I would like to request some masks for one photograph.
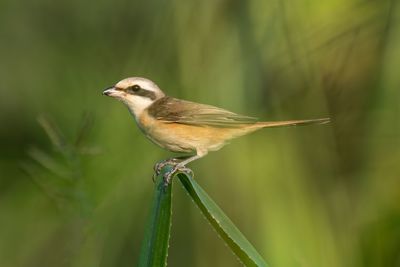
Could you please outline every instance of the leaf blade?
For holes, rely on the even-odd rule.
[[[172,184],[168,186],[164,186],[163,174],[171,168],[166,167],[156,179],[153,200],[145,231],[145,235],[141,245],[141,248],[138,265],[139,267],[166,266],[167,261],[171,224],[171,215],[172,205],[171,201],[172,197]]]
[[[249,266],[260,266],[267,267],[268,265],[248,240],[244,236],[228,217],[224,213],[221,209],[207,194],[195,181],[192,177],[184,173],[179,173],[178,176],[182,184],[206,218],[224,241],[244,265]]]

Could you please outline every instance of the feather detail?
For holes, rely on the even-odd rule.
[[[257,123],[257,119],[252,117],[237,114],[218,107],[181,100],[170,97],[163,97],[152,104],[148,109],[148,114],[158,120],[165,122],[199,126],[208,126],[226,128],[236,128],[241,127],[244,125],[252,125]]]
[[[258,128],[276,127],[295,126],[301,126],[313,124],[325,124],[330,122],[330,118],[323,118],[319,119],[299,120],[281,121],[261,122],[257,122],[254,126]]]

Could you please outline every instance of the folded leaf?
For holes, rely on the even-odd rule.
[[[217,205],[195,181],[192,177],[184,173],[179,173],[178,176],[182,184],[201,211],[217,232],[229,247],[238,257],[243,264],[247,266],[268,266],[264,260],[247,239],[243,235],[233,223]]]
[[[141,267],[155,267],[166,266],[170,234],[171,222],[171,192],[172,184],[168,186],[164,186],[163,174],[172,168],[168,166],[162,169],[162,172],[156,179],[153,201],[145,231],[145,236],[142,242],[138,266]]]

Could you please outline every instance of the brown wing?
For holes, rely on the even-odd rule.
[[[241,115],[216,107],[210,105],[200,104],[188,101],[176,99],[171,97],[163,97],[152,104],[148,110],[149,114],[159,120],[166,122],[186,124],[190,125],[207,126],[220,127],[235,128],[245,124],[254,124],[258,120],[255,118]]]

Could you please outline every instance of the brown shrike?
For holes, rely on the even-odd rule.
[[[268,122],[260,122],[255,118],[241,115],[213,106],[182,100],[167,96],[163,92],[156,84],[147,79],[139,77],[130,77],[122,80],[115,85],[106,89],[103,94],[117,99],[123,102],[128,108],[142,132],[154,143],[172,152],[186,153],[192,155],[184,158],[173,158],[165,160],[156,164],[155,169],[156,175],[160,173],[161,168],[167,164],[172,164],[173,168],[163,176],[166,184],[170,182],[172,176],[178,171],[191,172],[185,165],[204,156],[209,152],[218,150],[226,144],[229,140],[255,131],[261,128],[329,123],[329,118],[305,120],[299,120]]]

